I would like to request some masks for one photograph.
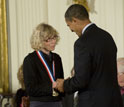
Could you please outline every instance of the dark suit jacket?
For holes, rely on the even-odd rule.
[[[115,43],[113,39],[109,33],[101,29],[94,24],[92,24],[92,25],[88,27],[75,43],[74,46],[74,62],[75,76],[72,78],[64,81],[64,89],[66,93],[72,93],[76,91],[79,91],[79,107],[122,107],[122,100],[117,81],[117,72],[116,59],[117,49]]]

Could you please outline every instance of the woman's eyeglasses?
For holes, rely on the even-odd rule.
[[[52,42],[50,41],[55,40],[59,37],[58,36],[54,36],[50,38],[48,38],[45,40],[43,41],[48,42]]]

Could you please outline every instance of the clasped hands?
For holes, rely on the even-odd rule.
[[[53,88],[59,91],[60,92],[64,92],[64,86],[63,88],[64,83],[64,79],[57,79],[54,83],[53,81],[52,88]]]

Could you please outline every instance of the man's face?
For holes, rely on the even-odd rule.
[[[81,34],[81,30],[80,30],[76,20],[69,21],[65,19],[67,25],[70,29],[73,33],[74,31],[79,37]]]

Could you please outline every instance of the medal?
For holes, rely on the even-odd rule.
[[[60,94],[53,89],[52,97],[53,96],[58,96]]]
[[[54,60],[52,65],[53,71],[53,75],[48,65],[43,57],[42,53],[40,51],[36,51],[37,54],[39,58],[45,67],[46,70],[50,79],[53,85],[55,81],[55,67]],[[53,89],[52,93],[52,96],[58,96],[60,94],[54,90],[54,88],[51,89]]]

